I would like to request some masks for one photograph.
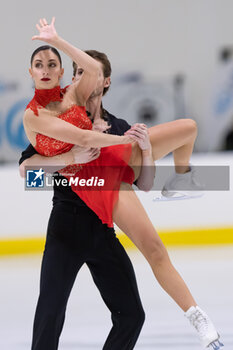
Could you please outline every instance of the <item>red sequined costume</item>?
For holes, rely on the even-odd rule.
[[[132,169],[128,164],[131,155],[132,147],[131,143],[126,145],[119,145],[102,148],[98,158],[86,164],[78,165],[71,165],[59,171],[64,176],[68,179],[77,177],[86,181],[89,179],[89,183],[96,183],[95,186],[86,185],[84,186],[77,182],[72,181],[71,186],[72,190],[96,213],[103,223],[108,225],[109,227],[113,227],[112,213],[115,204],[118,199],[120,184],[124,182],[132,184],[134,180],[134,173]],[[69,151],[74,145],[37,133],[36,137],[36,144],[35,149],[42,155],[51,157]],[[45,90],[35,90],[35,96],[29,104],[26,109],[30,108],[38,117],[38,109],[45,107],[50,101],[61,101],[66,89],[60,89],[60,86],[53,89]],[[85,107],[82,106],[72,105],[68,110],[57,117],[82,129],[92,130],[92,124],[86,113]],[[104,179],[104,186],[98,186],[99,180]]]

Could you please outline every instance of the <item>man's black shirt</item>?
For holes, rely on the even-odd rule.
[[[55,184],[54,185],[54,189],[53,204],[55,204],[61,202],[68,202],[71,204],[80,206],[86,206],[86,205],[77,194],[73,192],[71,188],[68,185],[67,187]],[[106,120],[107,121],[109,126],[112,126],[108,129],[108,133],[111,134],[118,135],[122,135],[131,127],[125,120],[117,118],[105,110],[104,116],[104,120]],[[18,164],[20,164],[25,160],[38,153],[31,144],[22,152],[22,154]],[[63,178],[60,174],[58,178]]]

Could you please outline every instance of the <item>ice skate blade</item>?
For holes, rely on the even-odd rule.
[[[175,196],[166,196],[162,194],[153,198],[153,202],[161,201],[163,202],[172,201],[183,200],[199,198],[203,197],[204,193],[197,195],[180,195],[182,194]]]
[[[224,344],[223,344],[218,340],[215,341],[208,345],[207,349],[212,350],[220,350],[222,346],[223,348]]]

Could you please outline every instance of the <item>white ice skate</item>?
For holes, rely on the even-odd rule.
[[[197,181],[197,177],[195,169],[193,166],[190,166],[190,171],[186,173],[182,174],[175,173],[167,179],[163,188],[161,192],[162,195],[154,198],[153,201],[181,200],[186,199],[197,198],[202,197],[204,193],[204,186]]]
[[[206,313],[197,306],[195,308],[194,306],[189,308],[189,309],[185,314],[185,315],[189,320],[191,324],[196,330],[198,334],[199,338],[204,349],[215,350],[219,350],[223,345],[219,340],[219,336],[212,322]]]

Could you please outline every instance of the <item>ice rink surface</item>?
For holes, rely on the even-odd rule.
[[[169,248],[169,254],[175,266],[187,283],[200,307],[206,311],[214,322],[225,345],[224,350],[233,350],[233,246],[197,247],[186,248]],[[0,263],[0,350],[29,350],[30,346],[33,320],[38,294],[41,256],[0,257]],[[135,268],[139,289],[146,314],[146,320],[139,339],[135,349],[144,350],[196,350],[201,349],[197,337],[179,308],[161,288],[155,280],[149,266],[141,254],[132,249],[129,253]],[[110,314],[103,302],[86,266],[83,266],[77,278],[68,304],[65,323],[60,342],[59,350],[70,350],[74,349],[87,350],[101,350],[111,326]]]

